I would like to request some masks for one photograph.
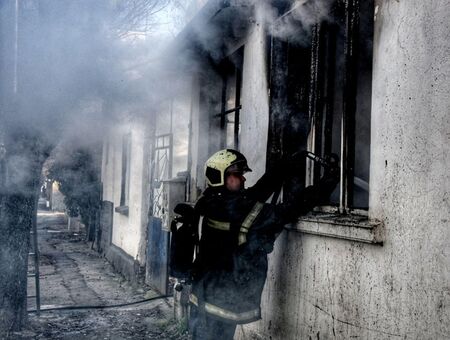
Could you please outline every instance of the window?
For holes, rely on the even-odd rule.
[[[242,79],[243,48],[240,48],[239,50],[221,62],[218,66],[222,85],[221,91],[220,112],[215,114],[214,117],[220,121],[220,149],[226,148],[239,149],[240,118],[239,117],[241,108],[240,99]]]
[[[128,216],[129,195],[130,187],[130,170],[131,148],[131,133],[128,133],[123,136],[122,141],[122,151],[121,174],[121,183],[120,206],[116,207],[115,211]]]
[[[306,1],[278,21],[272,44],[271,90],[271,127],[269,139],[272,143],[270,150],[272,154],[281,150],[286,154],[290,154],[300,149],[307,149],[320,156],[335,153],[341,158],[341,178],[339,186],[331,196],[329,203],[342,213],[347,213],[357,209],[368,209],[370,142],[370,121],[372,65],[373,1],[343,0],[336,0],[327,12],[314,22],[308,23],[297,21],[302,15],[294,15],[296,11],[309,12],[314,5],[312,1]],[[324,170],[310,162],[307,167],[305,185],[316,183]],[[277,37],[277,28],[288,24],[297,27],[286,36]],[[311,6],[304,9],[300,6]],[[278,141],[277,134],[282,136]]]
[[[163,189],[162,182],[171,178],[172,176],[173,154],[173,133],[168,133],[155,136],[155,144],[153,152],[152,183],[152,200],[153,204],[152,211],[152,215],[159,218],[163,218],[166,214],[163,196]]]

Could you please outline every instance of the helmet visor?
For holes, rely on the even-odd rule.
[[[242,162],[238,162],[228,167],[225,172],[228,173],[242,173],[251,172],[252,170],[248,167],[247,162],[243,161]]]

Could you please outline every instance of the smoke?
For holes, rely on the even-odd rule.
[[[273,5],[273,1],[265,0],[259,6],[259,20],[263,21],[267,26],[271,28],[270,33],[277,38],[301,45],[308,45],[310,41],[312,27],[317,24],[323,22],[333,22],[332,7],[334,2],[327,0],[296,0],[291,3],[288,8],[281,9]]]
[[[31,0],[23,1],[11,0],[0,3],[0,70],[2,74],[0,85],[0,142],[5,146],[9,172],[8,177],[19,183],[21,178],[27,178],[32,163],[27,155],[14,155],[18,151],[14,144],[23,143],[23,149],[30,146],[27,140],[35,138],[40,141],[39,145],[33,145],[33,152],[47,156],[52,148],[59,144],[70,143],[73,148],[100,143],[109,126],[138,121],[151,121],[151,117],[167,104],[168,98],[176,96],[178,89],[162,66],[161,53],[183,23],[184,10],[188,10],[188,0],[134,0],[106,1],[74,0],[68,1],[44,0]],[[171,13],[177,21],[171,21]]]
[[[196,18],[190,25],[191,36],[175,37],[196,12],[195,0],[136,0],[100,1],[78,0],[65,1],[49,0],[10,0],[1,3],[0,70],[3,76],[0,85],[0,142],[6,145],[7,154],[11,154],[11,144],[15,142],[16,131],[25,136],[39,136],[48,150],[68,140],[73,147],[99,143],[110,126],[125,125],[131,122],[148,124],[154,120],[156,114],[172,116],[172,128],[186,128],[191,102],[187,99],[191,94],[180,70],[186,74],[195,71],[204,72],[191,57],[200,51],[217,64],[247,34],[252,22],[259,21],[270,27],[273,36],[306,44],[313,24],[330,19],[330,1],[297,0],[293,2],[281,17],[279,9],[273,5],[273,1],[237,0],[219,8],[203,19]],[[186,133],[180,141],[174,154],[186,158]],[[209,102],[220,100],[220,92],[212,90],[204,94]],[[206,73],[202,76],[214,86],[203,85],[211,89],[217,86],[217,76]],[[169,43],[176,46],[172,50],[168,47]],[[196,41],[195,46],[189,46],[191,41]],[[215,24],[211,24],[210,17],[214,18]]]

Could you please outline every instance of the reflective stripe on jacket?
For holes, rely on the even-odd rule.
[[[322,198],[330,195],[337,183],[334,179],[326,179],[311,187],[303,188],[300,182],[290,181],[291,192],[285,202],[278,204],[263,204],[273,191],[271,176],[265,175],[254,187],[240,192],[230,192],[222,188],[208,188],[196,204],[195,211],[200,216],[204,216],[198,255],[194,263],[192,294],[191,303],[198,306],[198,308],[216,317],[242,324],[254,321],[260,318],[260,310],[261,296],[267,276],[268,262],[267,254],[271,252],[277,235],[282,231],[284,225],[295,220],[298,216],[311,210]]]
[[[229,321],[239,323],[247,323],[255,321],[260,319],[260,308],[257,308],[243,312],[237,313],[207,302],[204,302],[203,305],[205,312]],[[199,307],[198,297],[194,294],[190,294],[189,301],[196,306]]]
[[[219,208],[211,211],[205,211],[202,226],[202,236],[199,257],[197,261],[198,271],[193,283],[193,291],[190,299],[191,303],[207,313],[219,318],[240,324],[252,322],[260,319],[260,294],[265,280],[267,268],[266,253],[257,253],[251,261],[240,259],[238,249],[245,247],[253,225],[264,207],[263,203],[248,199],[243,196],[237,196],[237,202],[234,196],[221,197]],[[231,217],[221,212],[220,207],[225,211],[234,213]],[[230,199],[232,205],[230,209]]]

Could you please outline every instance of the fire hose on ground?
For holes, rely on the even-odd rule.
[[[66,310],[73,310],[96,309],[101,309],[116,308],[129,306],[139,304],[156,300],[161,299],[166,299],[170,297],[173,297],[173,295],[161,295],[154,297],[145,299],[131,302],[117,304],[107,305],[98,305],[66,306],[52,307],[50,308],[40,309],[41,312],[49,311]],[[36,310],[29,310],[28,313],[35,313],[38,311]]]

